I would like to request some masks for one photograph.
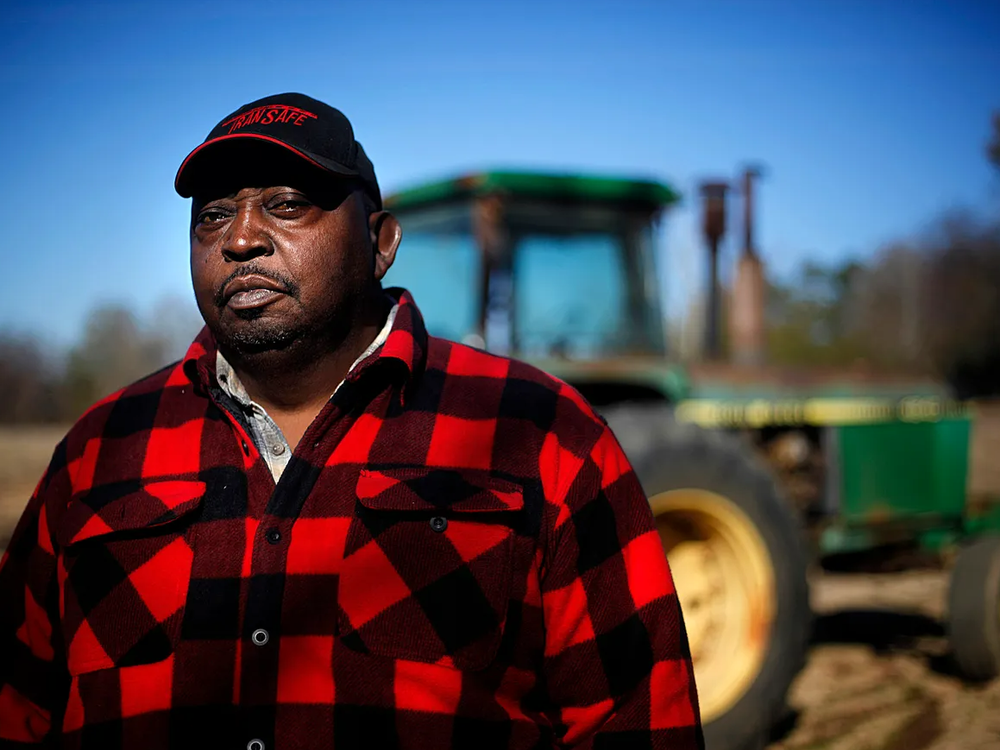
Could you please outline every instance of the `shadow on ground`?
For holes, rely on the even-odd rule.
[[[897,650],[911,651],[919,648],[920,643],[927,638],[946,638],[946,629],[940,621],[922,614],[878,609],[853,609],[817,616],[814,624],[812,645],[848,644],[869,645],[879,654]]]
[[[828,645],[853,645],[870,647],[876,655],[904,654],[918,658],[926,664],[928,669],[939,674],[954,677],[958,675],[947,644],[947,631],[945,625],[937,619],[921,613],[876,608],[866,609],[847,609],[815,616],[811,644],[813,648]],[[927,711],[894,742],[887,746],[893,750],[915,750],[922,747],[940,733],[937,705],[929,706]],[[802,720],[802,713],[789,706],[769,732],[768,744],[779,742],[789,737]]]

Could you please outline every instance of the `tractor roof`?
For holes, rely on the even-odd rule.
[[[465,174],[454,178],[421,184],[392,194],[384,200],[386,208],[397,210],[416,207],[427,204],[498,193],[559,201],[577,201],[637,205],[653,210],[679,202],[680,196],[671,187],[657,181],[617,178],[593,175],[548,173],[523,171],[486,171]]]

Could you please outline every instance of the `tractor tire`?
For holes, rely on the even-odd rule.
[[[949,639],[954,659],[961,675],[969,681],[984,682],[1000,676],[1000,536],[986,536],[959,551],[950,579],[948,598],[948,621]]]
[[[685,619],[708,750],[744,750],[763,746],[771,729],[787,711],[786,696],[791,683],[804,666],[812,625],[807,576],[807,560],[802,529],[767,469],[738,437],[677,422],[670,406],[622,405],[601,410],[632,464],[650,501],[671,567]]]

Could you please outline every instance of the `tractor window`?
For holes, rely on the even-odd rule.
[[[412,293],[430,334],[459,341],[475,331],[478,322],[480,257],[472,231],[469,207],[464,205],[415,211],[400,217],[403,238],[394,263],[383,281],[383,287],[403,287]]]
[[[651,247],[645,232],[623,229],[616,231],[553,231],[517,233],[514,238],[513,269],[515,288],[515,336],[519,353],[528,357],[566,357],[574,359],[592,359],[633,354],[662,353],[664,344],[655,287],[655,270],[646,267],[651,261]]]
[[[590,358],[613,347],[624,321],[624,284],[623,255],[619,240],[610,234],[588,233],[573,235],[538,234],[521,236],[514,255],[514,272],[517,282],[516,311],[516,335],[521,352],[528,356],[566,355],[576,358]]]

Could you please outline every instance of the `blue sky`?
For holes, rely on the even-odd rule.
[[[774,1],[656,0],[650,2],[314,3],[37,3],[6,7],[0,18],[0,81],[7,103],[0,118],[0,214],[5,284],[0,300],[0,326],[35,331],[64,344],[77,336],[87,311],[100,301],[121,300],[144,312],[166,294],[189,303],[187,204],[172,191],[177,165],[223,115],[260,96],[296,89],[329,102],[347,113],[376,167],[384,193],[429,178],[492,166],[546,168],[653,176],[678,187],[689,199],[669,219],[662,238],[669,261],[663,270],[673,313],[703,276],[694,187],[704,177],[734,177],[746,161],[764,163],[757,238],[772,273],[788,274],[806,257],[826,261],[870,253],[889,240],[914,234],[943,211],[958,205],[993,211],[1000,203],[1000,185],[983,157],[991,112],[1000,108],[1000,2],[853,0]]]

